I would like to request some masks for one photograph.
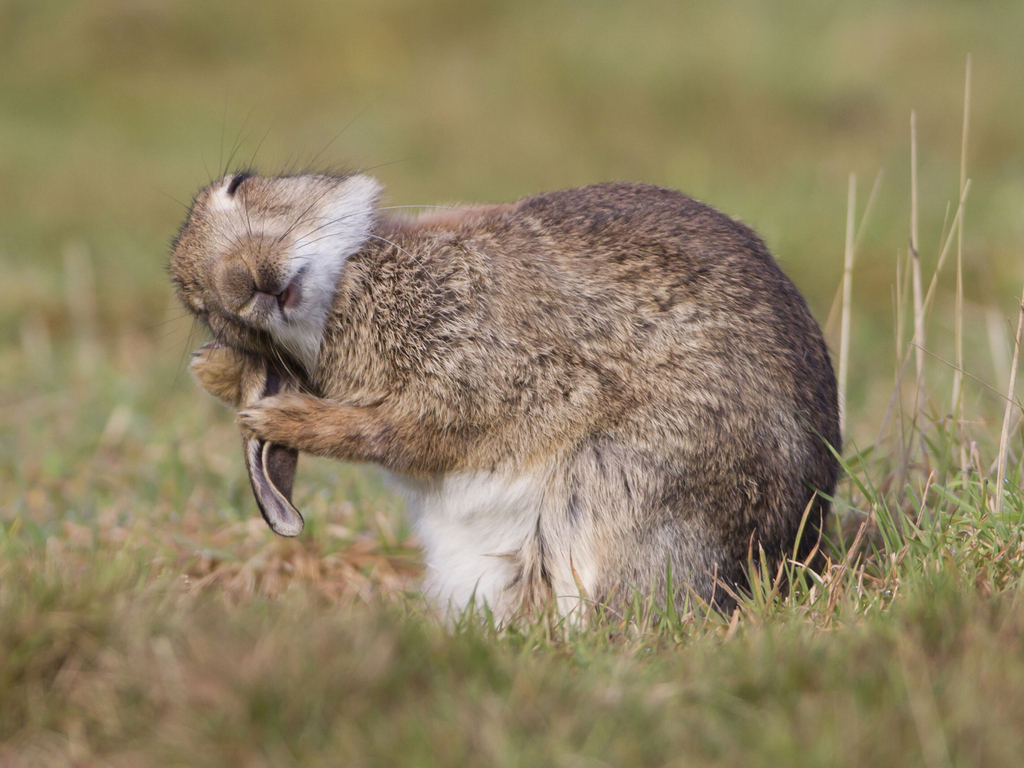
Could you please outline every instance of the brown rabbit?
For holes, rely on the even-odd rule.
[[[244,374],[254,356],[284,375],[284,392],[247,402],[237,417],[248,440],[348,461],[377,463],[394,476],[407,493],[428,564],[424,590],[442,609],[485,601],[501,619],[554,600],[564,614],[580,606],[581,596],[614,605],[638,589],[664,599],[669,571],[680,603],[693,594],[724,609],[745,582],[745,565],[762,550],[773,575],[782,557],[808,555],[826,518],[839,467],[832,450],[840,449],[835,378],[820,330],[798,292],[751,229],[676,191],[646,185],[614,183],[544,194],[508,204],[449,209],[408,220],[381,215],[377,182],[363,175],[265,178],[236,173],[200,191],[174,246],[171,268],[182,302],[207,323],[218,341],[192,364],[202,385],[232,403],[243,402],[241,380],[265,391],[268,368]],[[291,471],[256,467],[285,502]],[[797,532],[806,514],[806,532],[797,546]]]

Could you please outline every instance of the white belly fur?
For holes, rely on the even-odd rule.
[[[543,472],[513,476],[484,472],[459,472],[429,481],[419,481],[401,476],[391,476],[406,493],[418,534],[422,540],[427,569],[424,580],[424,594],[439,610],[460,613],[473,599],[478,607],[484,603],[498,610],[500,620],[511,606],[502,606],[501,595],[515,574],[513,556],[535,543],[549,481]]]

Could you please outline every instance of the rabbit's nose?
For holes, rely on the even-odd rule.
[[[252,309],[259,314],[263,315],[267,315],[274,311],[280,303],[278,295],[262,291],[254,291],[251,300]]]
[[[224,308],[233,313],[239,312],[252,298],[257,289],[255,281],[250,271],[241,260],[233,260],[223,265],[218,272],[216,284]]]
[[[276,308],[282,311],[293,309],[301,300],[302,295],[301,282],[301,273],[283,288],[278,289],[279,281],[272,281],[266,288],[255,284],[252,296],[253,306],[261,313],[270,313]]]

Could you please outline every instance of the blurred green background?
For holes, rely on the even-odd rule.
[[[885,174],[855,269],[850,403],[853,422],[884,407],[892,375],[892,287],[897,252],[905,253],[909,220],[909,114],[918,110],[923,256],[926,280],[937,254],[947,202],[957,200],[965,59],[973,52],[974,68],[968,173],[973,183],[966,213],[965,272],[969,334],[967,369],[999,387],[1000,365],[986,339],[984,306],[1009,317],[1024,274],[1024,7],[1018,0],[979,2],[534,2],[381,0],[377,2],[223,3],[192,0],[0,0],[0,281],[0,406],[9,413],[36,390],[67,391],[61,360],[79,359],[83,331],[116,380],[178,380],[191,323],[176,319],[165,274],[168,246],[191,195],[228,161],[271,173],[294,168],[369,168],[384,181],[391,205],[500,200],[602,180],[641,180],[678,188],[750,224],[762,234],[824,324],[841,276],[848,173],[859,176],[859,210],[879,169]],[[941,281],[933,345],[948,348],[951,267]],[[26,450],[6,443],[11,461]]]

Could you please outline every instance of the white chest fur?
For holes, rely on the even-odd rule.
[[[426,483],[397,476],[393,478],[408,495],[410,509],[423,544],[427,570],[424,580],[424,594],[440,609],[458,611],[466,607],[473,598],[478,605],[486,603],[492,607],[501,605],[501,595],[515,575],[515,555],[535,543],[543,507],[546,483],[540,475],[503,476],[499,473],[466,472],[449,474]]]

